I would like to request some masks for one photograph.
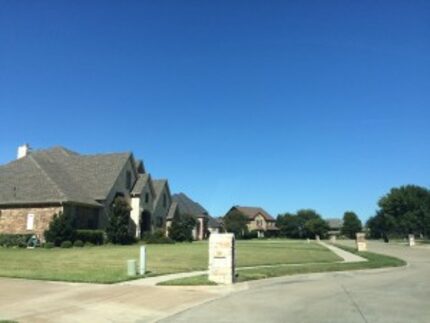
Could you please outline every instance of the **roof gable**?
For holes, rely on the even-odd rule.
[[[260,207],[248,207],[240,206],[236,206],[231,209],[236,209],[251,220],[255,218],[258,214],[261,214],[267,222],[268,221],[275,221],[275,219],[267,212],[262,208]]]
[[[189,214],[195,216],[203,215],[207,215],[208,213],[209,212],[198,203],[189,198],[188,196],[183,193],[180,193],[172,195],[172,200],[178,203],[178,206],[180,213],[185,214]]]

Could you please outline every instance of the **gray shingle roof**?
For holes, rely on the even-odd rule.
[[[194,201],[185,194],[182,193],[172,195],[173,204],[177,204],[177,206],[181,214],[189,214],[195,217],[205,217],[208,221],[208,227],[217,228],[221,227],[221,224],[217,220],[210,216],[207,210],[202,206],[198,203]],[[169,210],[168,219],[171,212]]]
[[[172,220],[174,217],[178,207],[178,203],[176,202],[172,202],[169,209],[168,213],[166,217],[166,220]]]
[[[164,187],[167,183],[167,180],[165,179],[161,179],[157,180],[153,180],[153,185],[156,197],[159,198],[160,195]]]
[[[102,206],[95,200],[104,200],[109,193],[123,168],[130,157],[131,153],[104,154],[92,155],[80,155],[62,147],[54,147],[50,149],[33,151],[27,156],[0,167],[0,204],[5,205],[49,203],[71,202],[94,206]]]
[[[343,220],[342,219],[334,218],[329,218],[331,219],[327,219],[326,221],[329,226],[330,229],[339,229],[341,228],[343,224]]]
[[[161,203],[161,194],[163,190],[164,187],[166,187],[169,193],[168,193],[170,196],[170,192],[168,186],[168,181],[165,179],[160,179],[158,180],[153,180],[152,182],[154,189],[155,196],[154,203],[155,206],[159,204],[157,203]]]
[[[208,215],[208,227],[213,228],[218,228],[222,227],[222,226],[221,222],[217,219],[212,217],[213,216]]]
[[[131,192],[132,195],[140,195],[143,189],[147,184],[150,179],[150,178],[149,174],[145,173],[146,174],[139,174],[136,182]]]
[[[178,207],[180,212],[183,214],[189,214],[194,216],[198,216],[204,214],[208,214],[208,211],[202,207],[199,203],[195,202],[186,195],[184,193],[180,193],[178,194],[173,194],[172,196],[172,200],[178,203]]]
[[[260,207],[250,207],[236,206],[235,208],[241,212],[243,214],[249,218],[252,219],[258,214],[262,214],[265,219],[266,220],[271,221],[275,221],[275,219],[267,212],[262,208]]]

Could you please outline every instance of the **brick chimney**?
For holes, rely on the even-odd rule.
[[[31,149],[29,145],[27,144],[25,144],[18,147],[17,155],[17,159],[19,159],[25,157],[30,153]]]

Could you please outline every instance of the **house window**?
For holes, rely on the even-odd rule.
[[[261,219],[257,219],[259,220],[256,220],[256,223],[258,227],[261,227],[262,225],[263,224]]]
[[[149,193],[145,193],[145,203],[149,203]]]
[[[128,190],[131,189],[131,173],[132,172],[128,171],[126,173],[126,187]]]
[[[28,214],[27,217],[26,229],[29,230],[33,230],[34,226],[34,214]]]

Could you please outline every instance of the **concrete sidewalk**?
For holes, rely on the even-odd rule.
[[[319,241],[319,245],[320,244],[327,248],[343,259],[343,262],[357,262],[368,261],[368,260],[364,258],[349,252],[337,247],[330,244],[324,243],[326,242]]]

